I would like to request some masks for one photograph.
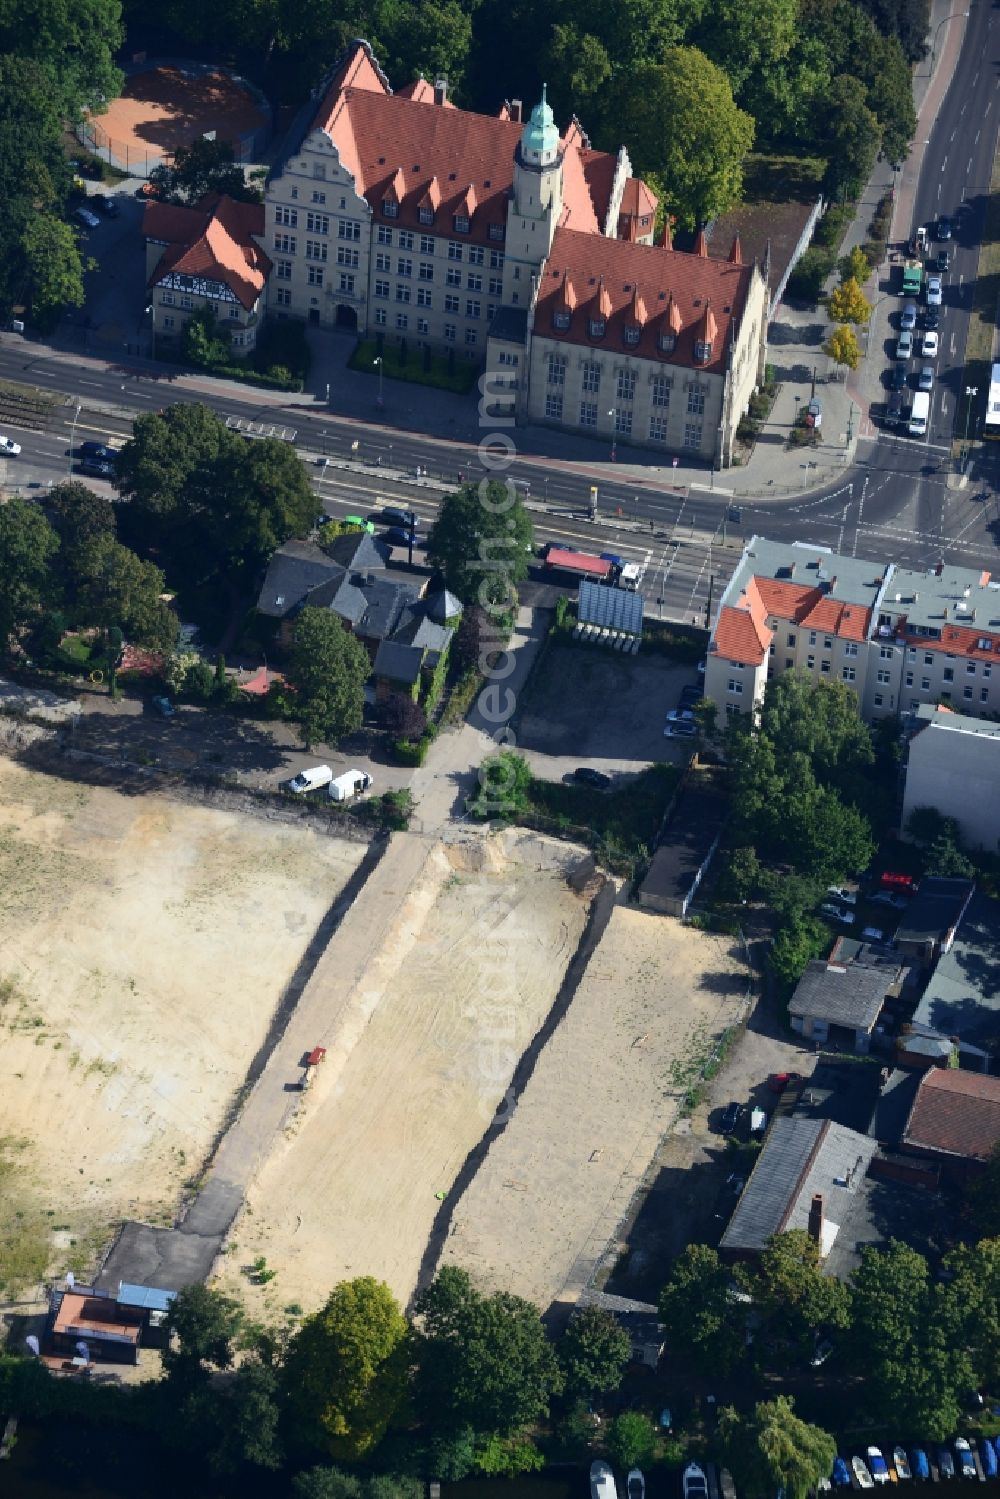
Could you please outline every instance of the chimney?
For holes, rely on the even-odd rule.
[[[435,81],[434,90],[434,104],[438,106],[444,106],[447,100],[448,81],[446,77],[440,77]]]
[[[513,123],[523,123],[523,103],[521,99],[514,99],[510,101],[510,117]]]
[[[812,1196],[809,1212],[807,1229],[809,1236],[820,1250],[822,1246],[823,1210],[824,1205],[822,1193],[817,1193]]]

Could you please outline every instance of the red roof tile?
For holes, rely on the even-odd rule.
[[[364,45],[359,45],[337,72],[312,123],[334,139],[342,160],[379,219],[389,186],[394,183],[400,206],[393,222],[400,227],[431,229],[452,234],[454,216],[470,217],[469,241],[487,244],[490,225],[506,226],[507,206],[513,182],[514,159],[524,126],[503,116],[484,116],[456,108],[435,106],[424,90],[414,86],[394,95]],[[578,122],[573,121],[564,137],[562,222],[592,234],[599,232],[607,215],[617,158],[590,150]],[[428,187],[436,177],[440,198],[433,225],[420,224],[418,208],[427,202]],[[475,204],[470,214],[465,204],[471,188]]]
[[[759,594],[756,579],[752,579],[736,604],[722,609],[717,623],[714,641],[714,653],[727,660],[746,665],[759,666],[765,658],[773,635],[766,622],[768,612]]]
[[[727,261],[587,234],[561,227],[557,230],[540,285],[534,320],[535,331],[545,337],[573,344],[627,349],[640,357],[658,359],[667,365],[695,365],[694,348],[709,300],[716,330],[711,359],[696,366],[720,373],[725,365],[725,352],[733,322],[742,313],[753,273],[752,267],[732,265]],[[604,337],[595,341],[588,334],[589,307],[602,280],[611,306]],[[624,345],[624,335],[635,290],[639,290],[650,318],[636,345]],[[578,301],[568,329],[556,329],[553,318],[563,282],[570,280]],[[676,348],[670,353],[661,352],[658,341],[662,313],[668,313],[677,332]]]
[[[760,576],[755,579],[768,615],[836,635],[842,639],[861,641],[867,638],[872,612],[862,605],[840,601],[830,593],[809,585]]]
[[[272,263],[253,237],[264,235],[264,207],[258,203],[243,203],[224,196],[208,195],[195,207],[183,207],[155,202],[146,204],[143,221],[143,237],[167,245],[148,282],[155,286],[170,271],[205,277],[228,285],[244,307],[251,309],[261,293]]]
[[[951,1069],[932,1069],[921,1079],[903,1135],[903,1142],[912,1146],[973,1160],[985,1160],[1000,1139],[1000,1079],[989,1075]]]
[[[939,639],[931,639],[922,634],[911,632],[904,621],[901,631],[907,642],[917,646],[922,650],[942,652],[972,660],[993,661],[998,659],[998,631],[987,628],[978,629],[974,626],[944,625]],[[978,643],[984,639],[990,641],[991,649],[982,649]]]

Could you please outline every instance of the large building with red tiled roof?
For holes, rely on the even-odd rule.
[[[924,703],[944,702],[964,714],[990,718],[1000,711],[1000,582],[986,572],[941,565],[925,573],[841,555],[813,545],[776,543],[754,536],[719,601],[706,664],[705,691],[726,717],[754,711],[762,700],[768,679],[790,669],[804,670],[818,680],[842,681],[857,694],[862,715],[868,720],[917,711]]]
[[[973,1071],[931,1068],[921,1079],[901,1139],[902,1150],[928,1157],[946,1168],[951,1179],[964,1180],[980,1171],[1000,1142],[1000,1078]]]
[[[342,327],[417,350],[453,351],[456,358],[487,364],[488,408],[497,419],[532,420],[728,464],[735,430],[762,372],[767,292],[758,266],[744,263],[736,241],[726,258],[712,259],[703,240],[694,255],[653,243],[658,199],[633,173],[627,151],[596,152],[576,118],[560,133],[544,95],[528,117],[516,99],[492,118],[453,107],[445,83],[420,80],[394,93],[366,43],[356,42],[336,68],[318,102],[295,130],[267,185],[265,245],[274,263],[268,290],[268,311],[324,327]]]
[[[241,202],[211,193],[193,208],[152,201],[145,206],[142,231],[146,244],[147,284],[151,294],[154,337],[177,338],[191,315],[207,306],[214,310],[222,328],[228,331],[235,349],[253,349],[264,306],[264,294],[272,262],[258,242],[264,236],[264,210],[262,204]]]

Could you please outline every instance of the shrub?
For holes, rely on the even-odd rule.
[[[416,741],[424,734],[427,720],[423,708],[405,693],[394,693],[378,706],[378,719],[381,726],[394,737],[401,740]]]

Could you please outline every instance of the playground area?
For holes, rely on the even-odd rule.
[[[147,177],[158,165],[169,164],[177,147],[186,147],[205,134],[231,143],[237,160],[245,162],[258,161],[271,136],[271,111],[266,99],[247,81],[222,69],[197,64],[165,63],[140,66],[129,73],[120,97],[111,101],[103,114],[86,119],[80,131],[88,146],[112,165],[134,177]]]

